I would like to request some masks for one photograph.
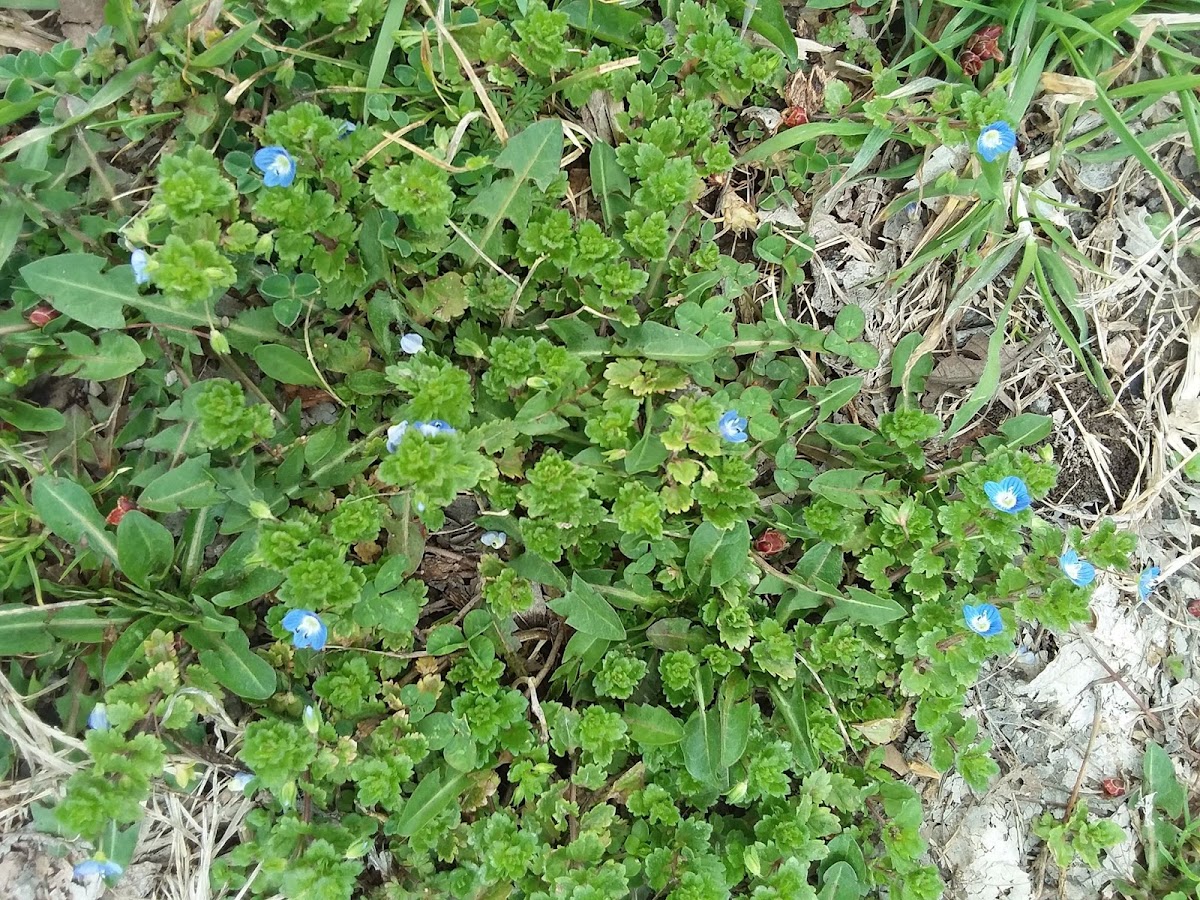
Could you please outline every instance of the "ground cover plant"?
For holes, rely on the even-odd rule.
[[[76,877],[115,885],[132,862],[152,791],[190,792],[213,767],[255,807],[208,875],[214,890],[254,897],[808,898],[940,898],[944,883],[921,835],[922,799],[889,765],[887,747],[910,728],[928,740],[928,765],[983,790],[1000,770],[963,700],[988,660],[1011,653],[1021,627],[1063,630],[1084,621],[1098,575],[1137,581],[1133,537],[1106,521],[1066,529],[1042,513],[1057,476],[1049,417],[1028,413],[976,428],[997,387],[1014,302],[1027,287],[1099,396],[1115,396],[1078,304],[1055,201],[1028,172],[1031,102],[1049,86],[1080,91],[1066,119],[1094,109],[1102,124],[1065,142],[1052,129],[1039,172],[1110,134],[1180,202],[1188,200],[1127,121],[1164,95],[1180,98],[1172,128],[1197,136],[1189,32],[1143,35],[1130,18],[1143,4],[813,4],[800,15],[776,1],[638,4],[488,0],[462,5],[386,0],[299,0],[150,7],[113,0],[82,51],[63,44],[0,58],[0,166],[10,190],[0,201],[0,281],[13,302],[1,315],[0,647],[8,683],[70,736],[79,771],[35,813],[38,826],[89,848]],[[902,184],[944,152],[961,161],[936,179],[896,193],[883,215],[906,216],[927,200],[961,210],[878,289],[895,290],[931,265],[945,274],[949,317],[1003,273],[1008,279],[979,381],[947,422],[920,406],[936,348],[915,331],[882,356],[860,305],[802,321],[791,301],[818,251],[810,235],[755,210],[810,209],[815,184],[829,201],[867,170]],[[1081,806],[1038,829],[1064,867],[1076,854],[1092,863],[1122,836]],[[1146,861],[1158,884],[1191,884],[1188,808],[1162,795],[1148,827],[1170,834],[1174,856]],[[1115,86],[1125,49],[1137,39],[1161,53],[1169,75]],[[1160,572],[1146,570],[1137,589],[1145,600]],[[814,64],[815,46],[842,66]]]

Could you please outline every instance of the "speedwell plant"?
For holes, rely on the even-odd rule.
[[[1056,477],[1045,418],[1021,415],[975,445],[948,444],[915,393],[928,360],[895,360],[890,413],[855,402],[880,356],[855,305],[817,327],[750,293],[762,265],[781,265],[794,285],[802,261],[774,259],[768,223],[748,255],[715,222],[736,161],[737,108],[777,105],[798,51],[780,3],[664,3],[661,8],[491,0],[437,11],[381,0],[228,4],[216,36],[192,31],[197,4],[178,3],[143,50],[144,23],[117,1],[86,56],[58,51],[10,67],[40,127],[0,149],[33,177],[25,206],[4,206],[0,246],[15,308],[0,315],[5,496],[0,502],[0,653],[17,657],[8,677],[87,746],[78,772],[38,822],[90,847],[77,879],[117,881],[129,866],[152,792],[198,790],[207,772],[254,807],[209,876],[215,890],[307,900],[497,897],[805,900],[869,896],[933,900],[943,889],[922,837],[919,794],[884,764],[914,728],[931,765],[981,790],[999,770],[963,702],[984,663],[1011,652],[1021,629],[1085,621],[1096,572],[1125,566],[1132,540],[1105,523],[1089,535],[1054,527],[1039,514]],[[96,159],[117,140],[152,173],[136,209],[117,199],[71,227],[55,228],[61,184],[116,177]],[[995,161],[1014,146],[1001,101],[947,88],[938,111],[950,118],[957,95],[975,106],[955,138]],[[59,82],[111,117],[85,133],[49,95]],[[839,145],[787,177],[796,183],[854,158],[861,133]],[[30,209],[33,237],[3,244]],[[832,112],[851,96],[831,86]]]

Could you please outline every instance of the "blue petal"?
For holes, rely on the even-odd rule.
[[[110,726],[105,704],[101,703],[97,703],[89,714],[87,719],[88,727],[94,730],[108,730]]]
[[[284,628],[290,631],[294,631],[300,624],[304,617],[314,615],[311,611],[303,609],[292,609],[282,618],[282,624]]]
[[[1160,567],[1155,566],[1151,566],[1142,571],[1139,577],[1137,589],[1140,600],[1145,602],[1156,585],[1156,581],[1161,573]]]
[[[130,259],[130,263],[136,284],[145,284],[149,282],[149,275],[146,269],[149,258],[148,254],[142,248],[136,248],[131,252]]]
[[[994,161],[1002,155],[1012,150],[1016,144],[1016,134],[1007,122],[1000,121],[987,126],[981,131],[976,143],[976,149],[979,155],[988,162]]]

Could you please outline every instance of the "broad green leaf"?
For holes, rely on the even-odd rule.
[[[0,605],[0,656],[35,654],[40,654],[50,650],[54,644],[54,638],[46,627],[47,611],[36,607],[26,607],[19,604]]]
[[[33,292],[48,299],[52,306],[62,314],[92,328],[99,329],[123,328],[126,324],[121,307],[136,300],[136,288],[130,270],[104,273],[105,260],[100,257],[87,254],[70,253],[38,259],[22,267],[20,273],[25,282]]]
[[[276,685],[276,674],[273,666],[250,650],[248,639],[243,631],[236,629],[224,633],[218,638],[193,627],[186,630],[185,637],[197,649],[200,662],[220,683],[240,697],[253,700],[265,700],[273,695]]]
[[[118,564],[122,572],[137,585],[144,587],[168,574],[174,557],[174,541],[166,527],[138,510],[125,512],[117,529]]]
[[[626,473],[636,474],[658,470],[661,465],[668,458],[669,453],[663,445],[659,436],[651,432],[647,431],[641,440],[637,442],[624,459]]]
[[[862,893],[857,874],[849,863],[844,861],[838,861],[825,870],[822,880],[822,887],[819,895],[819,900],[859,900]]]
[[[810,734],[805,686],[798,681],[793,684],[790,691],[785,693],[776,679],[770,679],[767,684],[776,714],[785,722],[792,739],[792,748],[796,758],[803,770],[795,774],[801,775],[816,768],[818,759]]]
[[[806,142],[829,136],[848,137],[865,136],[873,130],[871,124],[846,121],[808,123],[783,130],[744,153],[738,161],[739,165],[764,161],[776,154]]]
[[[72,375],[78,378],[99,381],[107,381],[119,378],[139,368],[146,360],[138,342],[129,335],[118,332],[105,332],[100,335],[98,347],[86,335],[72,331],[65,331],[59,336],[71,358],[59,368],[57,374]]]
[[[556,12],[566,13],[571,27],[606,43],[628,48],[636,48],[641,40],[643,31],[648,23],[647,17],[639,11],[601,0],[569,0],[555,8]]]
[[[611,229],[616,215],[613,199],[616,196],[627,197],[631,189],[631,183],[629,177],[620,166],[614,149],[606,143],[597,141],[591,145],[589,160],[590,175],[593,195],[599,202],[606,228]]]
[[[26,402],[9,398],[0,398],[0,419],[12,425],[19,431],[45,433],[57,431],[65,426],[66,420],[62,413],[55,409],[35,406]]]
[[[520,576],[534,582],[564,591],[568,590],[569,584],[566,578],[558,567],[536,554],[527,551],[511,561],[509,565]]]
[[[731,529],[722,533],[721,540],[712,556],[710,582],[713,587],[718,587],[727,583],[749,567],[749,556],[751,537],[748,525],[745,520],[741,520]]]
[[[1053,426],[1053,419],[1049,416],[1030,413],[1026,413],[1007,420],[1000,426],[1000,430],[1006,439],[1005,444],[1010,447],[1022,447],[1037,443],[1049,436]]]
[[[832,381],[821,387],[814,386],[809,388],[809,393],[818,404],[818,421],[825,420],[852,400],[861,392],[863,383],[863,376],[849,376]]]
[[[103,671],[104,684],[110,686],[118,682],[128,670],[134,659],[140,656],[143,644],[154,629],[161,626],[167,620],[153,615],[145,615],[134,619],[119,634],[105,656]]]
[[[1175,773],[1174,765],[1169,755],[1159,745],[1147,742],[1143,759],[1143,794],[1155,793],[1154,805],[1174,820],[1181,817],[1187,800],[1187,796]]]
[[[701,583],[704,571],[710,566],[713,557],[721,543],[724,533],[710,522],[704,521],[694,530],[690,539],[688,551],[685,560],[685,571],[690,581],[694,583]]]
[[[717,354],[717,348],[697,336],[654,322],[645,322],[624,330],[624,342],[623,349],[626,354],[650,359],[683,363],[704,362]]]
[[[692,635],[693,623],[688,619],[680,617],[672,617],[655,621],[646,629],[645,636],[651,646],[663,651],[688,649],[693,643]]]
[[[866,507],[863,497],[863,481],[872,474],[864,470],[851,469],[833,469],[822,473],[811,480],[809,488],[812,494],[823,497],[840,506],[852,509],[861,509]]]
[[[634,741],[645,746],[667,746],[680,742],[683,738],[684,726],[671,712],[660,706],[630,704],[625,708],[625,719],[629,727],[630,734]]]
[[[851,303],[840,310],[835,320],[834,331],[847,341],[854,341],[863,333],[866,321],[865,314],[860,306]]]
[[[750,731],[754,718],[755,706],[747,697],[745,676],[735,670],[731,675],[722,681],[715,708],[719,716],[720,738],[720,753],[719,762],[722,768],[727,768],[738,762],[744,754],[749,741]]]
[[[41,521],[54,533],[71,544],[89,549],[106,557],[114,563],[118,560],[117,546],[96,507],[94,500],[85,488],[69,479],[45,475],[34,478],[31,494],[34,509]]]
[[[168,513],[183,509],[194,509],[219,503],[224,499],[216,488],[209,470],[209,455],[190,458],[177,467],[168,471],[152,481],[144,488],[138,500],[138,505],[151,511]]]
[[[398,814],[394,816],[391,824],[396,834],[401,837],[410,837],[422,830],[453,804],[472,782],[467,774],[461,772],[445,780],[440,770],[433,770],[424,776]]]
[[[572,578],[572,589],[564,596],[548,603],[549,608],[566,618],[567,624],[582,634],[595,638],[613,641],[626,639],[626,632],[618,614],[612,607],[593,587],[576,574]]]
[[[718,717],[714,710],[695,710],[685,725],[682,746],[686,770],[697,780],[710,787],[722,787],[724,779],[720,763],[721,754],[720,727]]]
[[[753,12],[749,21],[749,27],[780,49],[788,60],[794,63],[798,58],[798,44],[796,36],[786,16],[781,0],[757,0],[757,7]]]
[[[269,377],[283,384],[303,386],[316,386],[321,383],[318,373],[306,356],[288,347],[276,344],[267,344],[258,347],[252,354],[261,371]]]
[[[847,595],[834,600],[833,607],[825,616],[826,621],[846,619],[872,625],[881,625],[904,617],[907,613],[904,607],[890,597],[886,597],[855,587],[847,587]]]
[[[256,35],[260,25],[260,20],[255,20],[242,26],[190,60],[189,66],[196,69],[217,68],[225,67],[238,51]]]
[[[533,124],[511,139],[493,163],[496,167],[512,170],[514,175],[498,179],[479,193],[467,207],[467,214],[479,216],[487,221],[472,237],[475,247],[487,252],[498,238],[506,219],[521,229],[527,224],[532,207],[532,194],[527,184],[531,179],[543,192],[557,175],[561,164],[563,139],[562,124],[559,119],[544,119]],[[475,263],[480,255],[461,238],[451,248],[468,266]]]
[[[841,549],[827,542],[820,542],[808,549],[794,567],[793,574],[801,580],[809,581],[816,579],[832,584],[840,584],[842,579],[843,555]]]

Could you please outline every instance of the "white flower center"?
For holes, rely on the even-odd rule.
[[[990,621],[987,615],[982,613],[973,617],[971,621],[971,626],[974,631],[981,633],[985,632],[990,629],[991,625]]]
[[[1082,571],[1082,564],[1079,562],[1073,562],[1065,565],[1063,567],[1064,572],[1070,580],[1075,581],[1079,579]]]
[[[1002,136],[999,130],[994,129],[990,129],[983,132],[980,138],[982,145],[990,149],[998,148],[1002,142]]]
[[[1007,510],[1013,508],[1017,502],[1017,498],[1015,492],[1011,490],[1002,490],[995,495],[995,503],[999,508]]]
[[[296,633],[306,637],[312,636],[319,632],[321,626],[319,621],[315,616],[307,615],[301,619],[296,628]]]
[[[286,156],[280,155],[271,162],[269,167],[272,172],[279,176],[285,176],[291,171],[292,165],[290,161]]]

